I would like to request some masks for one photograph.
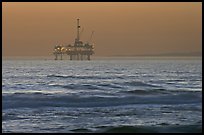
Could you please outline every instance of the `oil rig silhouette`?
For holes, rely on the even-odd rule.
[[[60,60],[62,60],[62,56],[66,54],[70,57],[70,60],[90,60],[90,57],[93,53],[94,55],[94,45],[89,43],[91,40],[93,36],[94,32],[95,31],[92,31],[90,39],[85,44],[81,41],[80,40],[80,30],[79,19],[77,19],[77,36],[75,40],[75,42],[72,46],[71,44],[65,46],[61,45],[57,45],[54,47],[54,51],[53,53],[55,56],[55,60],[58,60],[58,55],[60,58]],[[83,29],[82,30],[83,32]]]

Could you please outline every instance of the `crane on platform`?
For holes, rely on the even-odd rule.
[[[82,29],[79,35],[80,39],[83,33],[84,29],[82,26]]]
[[[88,41],[87,40],[88,45],[91,41],[94,33],[94,31],[92,31],[91,35]]]

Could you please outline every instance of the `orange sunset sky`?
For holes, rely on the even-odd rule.
[[[2,50],[3,56],[48,56],[52,55],[53,47],[58,44],[66,45],[69,44],[73,44],[76,36],[76,19],[80,17],[80,25],[84,30],[81,36],[81,40],[86,42],[89,38],[93,29],[95,33],[94,33],[92,41],[95,45],[95,56],[129,55],[145,55],[171,53],[178,53],[201,52],[202,48],[202,2],[162,2],[143,2],[77,2],[55,2],[51,3],[45,2],[17,2],[3,2],[2,5],[2,29],[3,43]]]

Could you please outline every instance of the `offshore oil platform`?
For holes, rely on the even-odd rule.
[[[80,41],[80,30],[79,19],[77,19],[77,36],[73,45],[70,44],[65,46],[61,45],[57,45],[54,47],[54,51],[53,53],[55,56],[55,60],[58,60],[58,55],[60,58],[60,60],[62,60],[62,56],[67,54],[70,58],[70,60],[90,60],[90,57],[93,53],[94,55],[94,45],[89,43],[91,40],[94,33],[92,30],[91,36],[88,42],[87,40],[87,43],[82,43],[84,42]]]

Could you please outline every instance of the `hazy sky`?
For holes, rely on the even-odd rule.
[[[200,2],[173,3],[163,2],[165,3],[157,2],[150,3],[148,2],[117,2],[119,3],[111,2],[58,2],[50,3],[44,2],[35,3],[29,2],[25,3],[21,2],[16,3],[14,2],[3,2],[2,7],[2,16],[3,52],[3,56],[45,56],[52,55],[54,45],[59,44],[67,45],[68,44],[73,43],[76,36],[76,19],[80,17],[80,22],[81,28],[84,28],[81,38],[84,42],[88,40],[93,29],[95,31],[92,42],[95,44],[95,55],[98,56],[121,55],[132,55],[153,54],[168,53],[201,52],[202,46],[202,3]]]

